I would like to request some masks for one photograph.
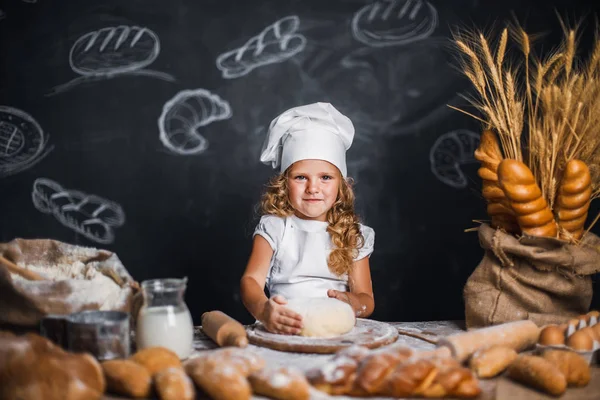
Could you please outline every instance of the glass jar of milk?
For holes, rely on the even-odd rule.
[[[192,318],[188,308],[184,301],[184,295],[186,288],[187,278],[181,279],[157,279],[143,281],[141,285],[143,294],[144,302],[138,314],[136,328],[136,343],[138,350],[149,347],[160,346],[167,348],[173,351],[182,359],[188,358],[193,348],[193,336],[194,330]]]

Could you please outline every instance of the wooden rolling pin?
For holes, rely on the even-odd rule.
[[[202,329],[206,335],[212,339],[215,343],[221,347],[233,346],[234,347],[246,347],[248,344],[248,340],[246,331],[243,325],[223,312],[219,311],[212,311],[202,314],[201,319]]]
[[[444,337],[439,339],[437,345],[449,347],[453,357],[461,362],[465,361],[475,352],[481,348],[496,345],[502,345],[513,349],[518,352],[522,351],[532,346],[534,346],[538,339],[540,331],[536,324],[528,320],[520,320],[459,333]]]

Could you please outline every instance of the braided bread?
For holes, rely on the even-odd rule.
[[[577,160],[572,160],[567,163],[561,183],[558,191],[556,209],[555,208],[558,223],[567,232],[561,232],[561,237],[568,239],[573,238],[577,241],[582,237],[587,216],[590,205],[592,189],[590,172],[587,166],[583,161]]]
[[[503,158],[501,150],[494,132],[490,130],[484,130],[481,136],[479,147],[474,151],[474,158],[481,162],[481,166],[478,170],[478,174],[482,181],[482,194],[487,202],[487,210],[488,214],[491,218],[491,226],[495,228],[500,228],[510,233],[520,233],[520,229],[513,211],[505,194],[498,184],[497,168]]]
[[[556,237],[558,232],[558,227],[554,219],[554,216],[542,194],[541,190],[536,182],[534,177],[528,166],[519,161],[511,159],[505,159],[498,165],[498,182],[510,202],[511,207],[515,213],[519,225],[523,233],[534,236],[551,237]]]
[[[478,381],[469,369],[462,367],[460,363],[452,358],[428,355],[422,356],[406,346],[397,345],[370,351],[367,354],[354,350],[338,352],[328,363],[306,372],[306,377],[315,388],[331,395],[345,395],[359,397],[381,396],[386,397],[454,397],[470,398],[475,397],[481,392]]]

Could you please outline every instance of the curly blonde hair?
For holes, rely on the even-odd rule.
[[[341,178],[337,198],[332,207],[327,213],[326,217],[328,224],[327,232],[330,234],[334,247],[330,253],[327,262],[330,271],[338,276],[349,273],[360,248],[364,246],[364,239],[359,226],[359,219],[354,210],[354,202],[355,198],[351,180]],[[282,217],[293,215],[295,211],[289,200],[288,193],[288,169],[284,172],[271,178],[262,197],[260,204],[262,213]]]

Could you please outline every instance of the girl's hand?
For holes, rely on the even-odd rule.
[[[327,292],[328,297],[337,299],[346,303],[351,306],[354,312],[356,317],[360,317],[364,312],[365,307],[360,305],[360,299],[354,294],[350,292],[346,292],[338,291],[330,288]]]
[[[294,335],[300,333],[302,326],[302,317],[297,313],[283,306],[288,302],[283,296],[277,295],[268,300],[265,304],[263,308],[261,321],[267,330],[270,332],[278,334],[290,334]]]

